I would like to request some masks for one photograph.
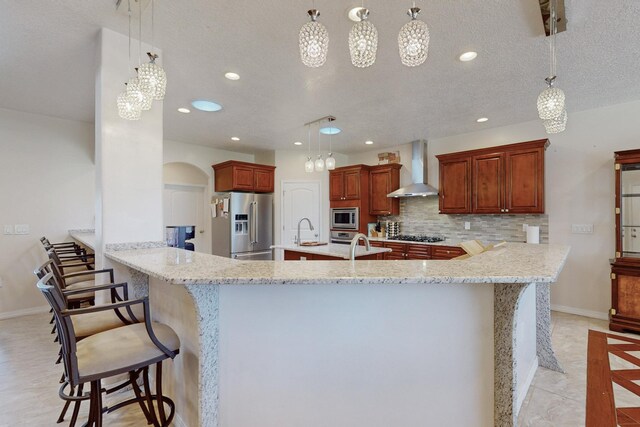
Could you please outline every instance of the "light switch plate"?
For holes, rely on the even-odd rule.
[[[594,230],[594,228],[593,224],[572,224],[572,233],[575,234],[592,234]]]
[[[30,228],[28,224],[16,224],[15,227],[15,234],[20,235],[28,235],[30,232]]]
[[[471,226],[470,228],[470,222],[465,222],[464,225],[464,229],[466,230],[470,230]]]
[[[15,230],[13,225],[4,225],[4,234],[7,235],[11,235],[15,234]]]

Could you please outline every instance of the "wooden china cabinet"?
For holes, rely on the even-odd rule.
[[[615,258],[611,263],[612,305],[610,312],[610,329],[614,331],[629,331],[640,333],[640,149],[615,152],[615,210],[616,232],[616,249]]]

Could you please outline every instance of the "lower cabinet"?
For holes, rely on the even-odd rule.
[[[463,249],[459,247],[436,245],[412,244],[408,244],[392,242],[384,242],[382,246],[392,249],[392,252],[388,252],[384,254],[384,260],[427,260],[431,259],[438,260],[448,260],[462,255],[466,253]]]
[[[467,253],[463,249],[459,247],[445,246],[433,246],[431,256],[432,254],[432,259],[448,260],[465,254]]]
[[[336,257],[319,254],[313,254],[304,252],[300,252],[288,250],[284,250],[284,261],[293,260],[300,260],[315,261],[326,260],[345,261],[345,259],[341,257]],[[374,254],[370,255],[359,256],[355,258],[358,260],[379,260],[383,259],[381,254]]]
[[[610,313],[610,322],[609,326],[611,330],[619,332],[628,331],[640,332],[640,266],[634,266],[618,262],[613,262],[611,272],[612,296],[612,307]]]

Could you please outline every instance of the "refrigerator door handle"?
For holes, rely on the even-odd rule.
[[[257,216],[258,212],[258,202],[254,200],[253,210],[254,208],[254,213],[253,217],[254,221],[254,239],[253,243],[255,244],[258,243],[258,220]]]

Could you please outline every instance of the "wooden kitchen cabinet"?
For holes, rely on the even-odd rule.
[[[640,227],[640,150],[628,150],[615,153],[615,164],[614,168],[615,182],[615,212],[616,246],[615,258],[611,263],[611,306],[609,318],[609,328],[614,331],[628,331],[640,333],[640,235],[638,231]]]
[[[370,190],[369,203],[369,213],[372,215],[399,215],[399,210],[400,202],[398,198],[390,198],[386,195],[396,190],[400,187],[400,170],[403,165],[395,163],[375,166],[371,167],[369,174],[369,186]]]
[[[440,214],[517,214],[544,213],[544,155],[550,141],[546,139],[476,150],[446,154],[437,156],[440,163]]]
[[[447,260],[457,257],[466,253],[461,247],[434,245],[388,242],[384,242],[384,247],[392,249],[392,252],[388,252],[384,254],[384,259],[387,260]]]
[[[471,160],[468,156],[449,160],[441,161],[440,166],[439,213],[443,213],[452,214],[471,213]]]
[[[213,165],[212,166],[215,172],[215,192],[240,191],[262,193],[272,193],[274,190],[274,179],[275,167],[273,166],[236,161],[229,161]]]
[[[392,249],[392,252],[388,252],[384,253],[384,260],[406,260],[406,244],[400,243],[389,242],[385,242],[383,247]]]
[[[368,190],[368,184],[369,167],[365,165],[354,165],[333,169],[330,173],[330,200],[334,201],[357,200],[361,200],[363,190]]]
[[[447,246],[435,246],[435,244],[432,248],[431,255],[432,259],[437,260],[437,259],[441,260],[445,260],[450,259],[466,254],[466,252],[461,247]]]
[[[409,260],[427,260],[431,259],[432,247],[427,245],[406,244],[405,258]]]

